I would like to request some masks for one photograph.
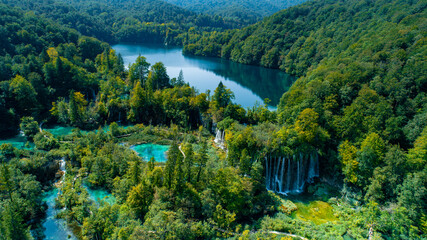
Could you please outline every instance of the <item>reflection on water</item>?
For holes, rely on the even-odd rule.
[[[265,98],[271,99],[270,106],[276,106],[279,102],[280,98],[284,92],[288,90],[295,78],[285,73],[278,70],[241,64],[222,59],[203,57],[191,57],[183,56],[180,48],[166,48],[162,45],[144,44],[118,44],[113,46],[117,53],[121,54],[126,66],[134,62],[139,55],[146,57],[148,62],[152,64],[161,61],[167,67],[167,71],[170,77],[177,77],[180,71],[183,70],[184,80],[201,92],[210,90],[212,94],[219,82],[222,81],[226,87],[231,89],[235,95],[235,102],[245,107],[252,107],[256,102],[262,103]]]
[[[148,144],[142,144],[140,145],[136,145],[131,147],[132,151],[133,150],[140,156],[145,160],[148,161],[153,157],[154,157],[156,162],[166,162],[167,159],[166,154],[170,146],[166,145]]]

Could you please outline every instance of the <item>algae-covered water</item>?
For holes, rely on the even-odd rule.
[[[316,224],[322,224],[328,222],[333,222],[338,220],[334,214],[333,209],[333,208],[329,203],[321,201],[311,201],[309,202],[294,202],[294,204],[298,207],[297,211],[293,213],[293,217],[303,220],[310,221]]]

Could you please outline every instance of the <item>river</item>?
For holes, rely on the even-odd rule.
[[[177,77],[182,69],[185,83],[187,82],[201,92],[205,92],[209,89],[212,95],[220,80],[228,88],[234,92],[235,96],[234,102],[245,107],[252,107],[257,102],[262,104],[265,98],[269,98],[271,101],[269,105],[273,109],[278,104],[281,97],[289,88],[296,78],[278,70],[241,64],[218,58],[183,56],[181,48],[170,48],[157,44],[118,44],[112,46],[116,53],[120,53],[124,61],[125,66],[134,63],[137,57],[141,55],[147,58],[147,62],[153,65],[157,62],[163,62],[167,69],[168,74],[170,78]]]

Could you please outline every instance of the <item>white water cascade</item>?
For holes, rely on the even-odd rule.
[[[222,149],[225,149],[225,132],[226,131],[217,129],[216,132],[216,136],[214,140],[215,144]]]
[[[313,182],[314,178],[319,176],[319,163],[318,154],[314,152],[310,154],[305,154],[301,153],[296,155],[285,157],[275,157],[269,156],[265,157],[266,171],[266,189],[283,194],[294,193],[300,193],[304,191],[305,184]]]
[[[66,172],[66,163],[64,158],[61,158],[59,161],[59,171],[62,175],[60,181],[56,184],[60,185],[62,184],[65,178]]]

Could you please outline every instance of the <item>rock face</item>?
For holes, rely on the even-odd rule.
[[[319,177],[319,162],[317,153],[307,154],[300,153],[296,155],[284,157],[275,157],[269,156],[265,158],[266,180],[266,189],[282,194],[295,193],[299,193],[303,192],[306,183],[311,183],[315,177]]]

